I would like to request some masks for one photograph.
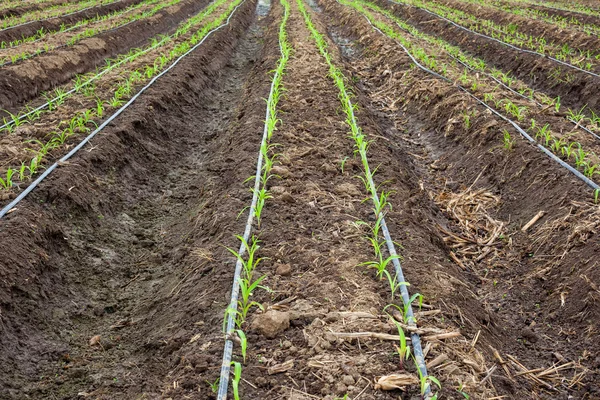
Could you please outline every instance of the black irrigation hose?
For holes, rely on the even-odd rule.
[[[420,9],[432,15],[444,20],[449,23],[459,28],[469,32],[476,35],[492,40],[516,50],[527,53],[536,55],[556,62],[568,67],[575,69],[579,71],[595,77],[600,79],[600,75],[594,73],[547,55],[530,50],[521,48],[492,37],[486,35],[469,29],[452,21],[449,19],[442,16],[423,7],[412,5],[410,5],[416,8]],[[405,4],[392,0],[387,0],[390,2],[396,4],[403,5]]]
[[[40,22],[45,21],[56,18],[61,18],[72,15],[98,7],[111,4],[118,3],[124,0],[115,0],[113,1],[101,4],[97,4],[93,6],[79,10],[66,14],[54,16],[38,20],[29,21],[2,29],[0,29],[0,33],[9,30],[36,22]]]
[[[85,138],[74,148],[67,154],[45,170],[43,174],[41,175],[33,182],[9,204],[0,210],[0,220],[8,213],[32,191],[53,171],[61,164],[67,161],[89,142],[92,138],[128,108],[138,97],[155,83],[155,81],[168,72],[173,68],[185,57],[205,42],[211,34],[228,25],[236,10],[245,3],[245,0],[236,6],[227,19],[225,23],[207,33],[203,39],[188,51],[179,57],[167,68],[155,77],[116,112]]]
[[[495,115],[512,125],[523,137],[536,146],[553,160],[568,170],[593,189],[596,190],[600,189],[598,185],[579,171],[558,157],[549,150],[540,144],[525,131],[516,123],[498,112],[494,109],[478,98],[470,93],[467,89],[455,83],[451,80],[421,65],[412,55],[407,48],[397,41],[394,40],[406,53],[417,67],[426,72],[455,86],[489,110]],[[373,25],[369,19],[365,15],[364,17],[371,26],[381,34],[387,37],[383,32]]]

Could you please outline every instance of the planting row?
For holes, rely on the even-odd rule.
[[[482,103],[513,120],[544,146],[576,167],[589,179],[593,181],[600,172],[599,166],[600,160],[595,152],[600,152],[597,136],[586,131],[577,130],[577,125],[583,121],[584,114],[572,112],[566,119],[560,112],[560,99],[551,99],[546,96],[541,96],[518,82],[496,70],[490,70],[483,60],[474,58],[445,42],[422,33],[412,26],[396,17],[389,11],[368,2],[339,0],[344,4],[351,6],[360,12],[375,26],[390,37],[400,42],[415,59],[428,68],[452,82],[456,82],[466,92],[470,93]],[[512,127],[503,131],[503,142],[506,150],[512,150],[514,139],[513,135],[521,133]],[[466,110],[461,118],[467,130],[472,124],[476,113]],[[533,95],[537,95],[544,104],[538,103]]]
[[[566,16],[560,14],[554,13],[546,8],[529,5],[520,3],[508,2],[504,0],[497,0],[490,2],[483,2],[479,0],[466,0],[467,3],[476,4],[482,8],[483,14],[491,16],[495,12],[494,19],[501,24],[511,26],[522,34],[527,34],[537,36],[542,36],[551,29],[558,27],[564,30],[565,40],[571,42],[577,39],[573,33],[573,29],[585,33],[587,37],[583,36],[582,38],[597,38],[600,33],[600,18],[589,15],[582,16],[578,14]],[[536,20],[544,23],[536,24],[530,20]],[[519,16],[519,18],[512,18],[512,16]]]
[[[75,13],[88,9],[116,2],[121,0],[86,0],[81,2],[73,3],[60,4],[40,10],[29,12],[22,15],[2,19],[0,22],[0,30],[6,30],[24,24],[67,15]]]
[[[163,71],[173,61],[203,39],[207,33],[225,21],[240,1],[219,0],[185,22],[171,35],[154,38],[148,46],[142,49],[133,49],[127,54],[113,60],[107,60],[106,66],[93,73],[77,76],[70,87],[62,87],[44,96],[48,100],[41,106],[34,109],[28,108],[20,114],[11,114],[9,118],[5,117],[2,129],[5,136],[1,141],[7,145],[2,155],[3,165],[3,180],[0,184],[12,192],[11,197],[20,189],[24,188],[45,164],[58,158],[74,143],[79,141],[81,135],[89,132],[114,110],[120,107],[132,96],[136,93],[136,89]]]
[[[498,11],[494,9],[487,13],[477,6],[449,0],[441,2],[424,2],[420,0],[404,0],[399,3],[410,4],[426,9],[469,29],[520,48],[553,58],[566,66],[589,73],[598,72],[598,59],[600,55],[595,53],[599,43],[596,35],[592,38],[586,35],[578,37],[576,33],[569,35],[557,32],[555,28],[549,27],[534,34],[521,32],[521,26],[532,26],[531,22],[521,19],[514,23],[497,23]]]
[[[21,43],[28,39],[30,42],[32,37],[41,37],[46,32],[54,32],[63,29],[67,29],[76,25],[81,21],[90,20],[109,14],[123,10],[135,4],[139,3],[144,0],[121,0],[89,8],[73,13],[66,14],[47,19],[28,22],[5,30],[0,30],[0,43],[4,43],[2,47],[8,47],[11,42],[15,44]]]
[[[391,5],[387,2],[379,1],[379,5],[390,9],[396,17],[401,18],[420,31],[435,37],[439,37],[469,53],[477,56],[491,66],[525,82],[529,87],[538,90],[544,94],[560,101],[561,105],[566,107],[561,112],[567,113],[570,108],[574,114],[579,114],[582,109],[587,118],[581,123],[585,123],[588,129],[593,129],[595,125],[597,105],[600,99],[595,93],[599,85],[598,79],[582,72],[558,65],[552,61],[534,54],[527,53],[495,40],[470,31],[434,15],[434,20],[431,13],[423,9],[399,5]],[[544,96],[537,101],[544,103]]]
[[[63,25],[57,32],[48,32],[41,29],[36,35],[25,38],[21,41],[10,42],[8,48],[0,51],[0,67],[12,64],[61,48],[73,45],[84,39],[92,37],[104,32],[115,30],[137,21],[151,17],[165,8],[179,3],[183,0],[173,0],[166,2],[159,2],[159,0],[146,0],[141,3],[135,4],[124,10],[102,16],[98,16],[91,19],[83,20],[70,27]]]

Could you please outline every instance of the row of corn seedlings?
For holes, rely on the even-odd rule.
[[[141,49],[137,48],[131,49],[128,53],[120,55],[113,59],[106,60],[105,66],[89,73],[76,75],[74,79],[72,88],[68,90],[58,88],[51,92],[41,94],[47,101],[38,107],[26,106],[19,112],[3,117],[0,132],[10,133],[17,127],[26,123],[32,123],[40,118],[45,112],[53,112],[69,97],[82,91],[89,91],[88,87],[92,87],[101,77],[119,68],[126,67],[147,54],[154,51],[159,51],[169,45],[173,45],[196,27],[200,24],[218,8],[229,0],[216,0],[202,11],[184,22],[180,26],[172,35],[159,35],[151,40],[149,45]],[[164,54],[158,63],[142,71],[144,75],[150,78],[164,66],[168,55]]]
[[[600,26],[594,24],[581,22],[573,16],[568,18],[557,14],[550,14],[547,12],[541,10],[530,8],[524,8],[520,5],[517,5],[496,0],[491,1],[475,0],[461,0],[469,3],[484,6],[491,6],[507,13],[527,18],[539,20],[559,27],[563,29],[575,29],[591,36],[597,38],[600,33]]]
[[[406,38],[395,30],[392,26],[378,19],[364,6],[366,2],[361,0],[338,0],[343,4],[350,6],[365,16],[369,22],[387,36],[399,42],[410,51],[413,56],[428,68],[451,80],[461,84],[463,88],[478,98],[482,98],[484,103],[500,112],[504,112],[519,123],[530,123],[525,129],[542,144],[550,149],[556,155],[574,164],[586,177],[593,179],[595,175],[600,173],[598,158],[594,153],[585,151],[580,143],[572,141],[567,137],[557,137],[551,130],[548,124],[543,125],[539,123],[532,117],[535,113],[527,106],[516,103],[509,98],[498,96],[496,87],[488,85],[476,74],[469,74],[466,70],[461,74],[438,57],[439,52],[435,50],[429,50],[419,47],[417,43]],[[473,116],[465,111],[463,118],[466,130],[470,128]],[[383,14],[392,17],[388,12]],[[559,103],[554,106],[559,109]]]
[[[24,5],[22,0],[9,0],[0,5],[0,11],[8,10],[13,8],[17,8]],[[47,3],[52,1],[54,0],[31,0],[27,2],[27,5],[40,4]]]
[[[87,29],[73,36],[62,44],[55,43],[54,45],[46,44],[34,50],[30,51],[25,50],[9,56],[0,57],[0,67],[12,64],[29,59],[44,53],[62,48],[71,46],[80,41],[87,38],[92,37],[101,33],[121,28],[134,22],[149,18],[165,8],[179,3],[183,0],[170,0],[165,2],[161,2],[150,9],[139,14],[130,15],[121,20],[115,20],[106,25]],[[151,0],[153,3],[157,0]]]
[[[155,3],[162,0],[145,0],[143,1],[132,5],[123,10],[117,10],[111,13],[102,15],[96,15],[93,17],[79,20],[72,24],[68,24],[62,23],[57,30],[50,30],[43,27],[36,31],[33,35],[27,36],[23,35],[21,39],[16,39],[12,41],[0,41],[0,50],[3,50],[17,47],[26,44],[34,43],[39,41],[50,35],[61,33],[65,33],[88,25],[106,21],[112,19]]]
[[[255,272],[261,260],[257,255],[259,239],[253,235],[250,241],[248,239],[254,219],[259,230],[262,218],[262,213],[266,199],[271,198],[266,187],[271,175],[271,170],[278,155],[272,153],[272,149],[275,145],[271,143],[272,136],[280,122],[277,111],[279,100],[283,90],[282,81],[286,66],[292,51],[291,46],[288,41],[286,28],[290,12],[290,3],[286,0],[280,0],[285,12],[279,27],[278,36],[280,51],[280,56],[272,79],[270,92],[267,101],[266,119],[257,164],[257,174],[246,181],[254,180],[253,197],[244,236],[236,236],[242,242],[239,251],[228,249],[237,259],[232,294],[232,301],[224,313],[223,330],[226,335],[226,346],[224,354],[224,365],[227,364],[222,372],[219,384],[210,384],[214,391],[219,390],[219,398],[225,398],[228,388],[228,379],[230,365],[234,367],[234,375],[232,381],[232,388],[235,399],[239,400],[239,384],[242,374],[242,363],[231,360],[232,342],[232,335],[236,334],[239,340],[243,364],[246,360],[247,339],[243,329],[248,313],[253,306],[263,309],[261,304],[251,299],[252,294],[266,277],[266,274],[256,278]]]
[[[500,25],[491,20],[483,19],[465,12],[447,6],[421,0],[393,0],[401,3],[416,6],[432,12],[468,29],[490,37],[501,42],[545,56],[557,61],[562,64],[597,77],[593,72],[598,66],[598,60],[600,60],[600,53],[595,54],[589,50],[580,50],[572,48],[567,43],[549,43],[546,38],[521,33],[516,25]]]
[[[86,1],[75,3],[61,4],[43,9],[44,10],[37,10],[17,16],[4,19],[0,21],[0,30],[4,30],[27,23],[68,15],[98,6],[114,3],[121,0],[86,0]]]
[[[511,0],[514,2],[521,5],[522,7],[526,7],[529,5],[540,6],[549,9],[578,13],[593,16],[600,17],[600,10],[592,8],[581,3],[575,2],[563,2],[532,0]]]
[[[588,133],[593,130],[600,131],[600,118],[591,108],[586,111],[592,116],[588,117],[583,111],[586,107],[576,112],[570,109],[563,110],[560,106],[560,97],[552,98],[543,93],[535,91],[509,74],[502,71],[494,67],[488,66],[484,60],[462,51],[459,46],[454,46],[442,39],[425,34],[415,27],[398,18],[390,11],[367,1],[362,1],[362,5],[379,13],[394,21],[398,28],[430,44],[440,48],[447,52],[449,56],[476,74],[482,74],[486,76],[513,93],[521,97],[535,102],[538,107],[543,108],[550,106],[558,111],[565,111],[566,119],[578,127],[584,130]],[[460,80],[464,82],[469,73],[465,70]],[[597,139],[597,135],[591,132]]]
[[[390,262],[398,261],[399,257],[396,253],[392,243],[388,236],[382,243],[380,233],[382,229],[387,232],[384,215],[389,205],[387,200],[390,193],[384,190],[380,192],[373,179],[374,173],[370,167],[367,155],[369,144],[369,140],[358,125],[354,112],[356,108],[351,99],[352,95],[346,84],[346,79],[343,73],[334,63],[328,49],[327,41],[314,25],[311,18],[304,5],[302,0],[297,0],[298,7],[303,16],[312,37],[329,68],[329,74],[339,91],[339,97],[350,131],[349,135],[355,142],[355,153],[360,157],[364,176],[361,176],[365,189],[370,195],[376,220],[371,229],[372,236],[367,238],[375,251],[376,260],[364,264],[370,267],[374,267],[377,271],[377,276],[381,279],[386,278],[389,283],[393,301],[393,294],[409,285],[406,281],[398,281],[399,273],[389,273],[387,268]],[[416,356],[418,352],[413,340],[413,346],[416,350],[414,359],[421,383],[421,394],[429,397],[431,382],[441,387],[439,380],[427,373],[425,368],[419,361]],[[418,298],[422,298],[418,293],[409,298],[407,291],[402,297],[403,305],[400,309],[405,310],[404,317],[407,323],[416,324],[410,304]],[[399,334],[400,348],[399,352],[402,361],[411,354],[407,349],[406,337],[401,326],[397,324]],[[388,255],[387,259],[383,254],[384,243],[388,245]],[[437,399],[437,394],[429,398]]]
[[[68,122],[59,124],[56,130],[47,135],[48,139],[44,141],[37,139],[29,140],[30,150],[33,154],[32,158],[21,162],[20,166],[7,168],[1,185],[3,190],[10,190],[13,186],[16,177],[22,182],[28,182],[43,166],[43,161],[51,151],[61,147],[67,140],[76,135],[89,132],[92,126],[97,126],[97,121],[102,119],[108,106],[115,108],[120,107],[126,99],[132,96],[136,86],[150,80],[164,70],[172,61],[188,51],[192,47],[198,43],[210,32],[226,20],[242,0],[233,0],[225,10],[213,20],[205,24],[187,40],[173,47],[170,52],[157,56],[153,61],[149,62],[150,69],[132,71],[121,80],[116,83],[113,90],[109,92],[112,97],[104,100],[96,97],[94,91],[86,94],[94,99],[93,106],[74,115]],[[62,93],[49,103],[49,111],[53,111],[65,102],[66,96]],[[201,21],[214,12],[216,8],[228,0],[222,0],[216,3],[214,7],[209,7],[199,15]],[[76,92],[90,89],[90,86],[76,85]],[[15,117],[17,124],[22,123]],[[38,117],[32,113],[32,118]]]

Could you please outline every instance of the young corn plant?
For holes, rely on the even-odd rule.
[[[503,145],[505,149],[509,151],[512,150],[514,143],[514,139],[512,139],[510,134],[505,128],[503,131]]]
[[[7,191],[11,189],[13,187],[13,183],[12,178],[14,174],[15,170],[9,167],[6,173],[5,178],[0,178],[0,186],[3,190]]]
[[[258,244],[260,242],[253,236],[251,245],[246,242],[242,236],[236,236],[245,245],[248,254],[246,259],[233,249],[227,248],[241,263],[243,268],[243,274],[239,277],[240,293],[240,298],[238,302],[238,308],[236,320],[236,324],[241,328],[241,326],[244,322],[250,309],[255,306],[263,310],[263,306],[259,303],[251,300],[250,297],[254,291],[266,277],[265,275],[253,281],[253,275],[255,270],[262,259],[262,258],[257,257],[257,252],[260,247]]]

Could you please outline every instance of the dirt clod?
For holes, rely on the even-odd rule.
[[[276,274],[282,276],[290,276],[292,270],[290,265],[288,264],[279,264],[276,268]]]
[[[290,327],[290,318],[288,313],[272,310],[270,310],[265,313],[256,316],[251,325],[251,329],[261,334],[267,338],[272,339],[285,330]]]
[[[101,336],[99,335],[94,335],[89,341],[90,346],[92,346],[99,345],[101,342]]]

